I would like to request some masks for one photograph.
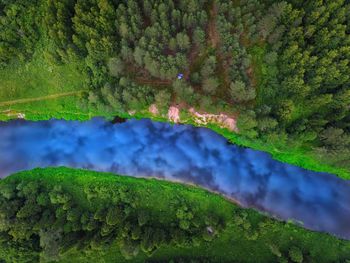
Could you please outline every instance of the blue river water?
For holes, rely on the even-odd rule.
[[[118,124],[113,124],[100,118],[96,118],[86,122],[56,120],[33,122],[18,120],[7,122],[0,122],[0,179],[15,172],[37,167],[62,166],[112,172],[132,176],[148,177],[149,176],[195,184],[237,200],[243,207],[252,207],[283,220],[292,220],[300,222],[308,229],[327,232],[350,240],[350,182],[329,174],[310,171],[274,160],[266,153],[233,145],[224,138],[208,129],[194,127],[187,125],[174,125],[146,120],[131,120]]]

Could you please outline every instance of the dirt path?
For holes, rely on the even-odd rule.
[[[217,12],[218,14],[217,6],[215,1],[214,0],[211,8],[210,11],[210,18],[208,28],[208,34],[211,45],[213,48],[217,48],[219,41],[219,35],[217,31],[216,23],[217,19]]]
[[[220,48],[220,35],[218,31],[217,25],[218,7],[216,1],[214,0],[210,9],[209,17],[208,31],[209,43],[215,50],[217,61],[218,62],[217,69],[217,73],[219,77],[222,81],[223,88],[221,88],[218,92],[219,96],[224,98],[226,95],[226,91],[229,89],[230,81],[228,69],[229,66],[226,59],[224,54],[221,53]]]
[[[35,98],[30,98],[20,99],[8,101],[0,102],[0,107],[3,106],[8,106],[16,104],[26,103],[31,102],[45,100],[54,99],[56,98],[79,94],[83,92],[83,90],[79,90],[81,91],[75,91],[62,93],[49,95]]]
[[[135,80],[138,84],[152,85],[161,86],[166,86],[171,85],[171,80],[166,80],[154,79],[154,80],[146,78],[138,77],[136,77]]]

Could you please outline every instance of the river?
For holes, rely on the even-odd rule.
[[[175,125],[147,120],[129,120],[123,123],[113,124],[101,118],[95,118],[87,122],[55,120],[34,122],[19,120],[0,122],[0,178],[6,177],[12,173],[37,167],[62,166],[112,172],[132,176],[147,177],[151,176],[168,180],[192,183],[207,189],[218,192],[237,201],[244,207],[251,207],[280,219],[302,222],[303,226],[311,230],[327,232],[346,239],[350,239],[350,182],[329,174],[310,171],[274,160],[269,154],[263,152],[236,146],[227,142],[223,137],[206,128],[198,128],[187,125]]]

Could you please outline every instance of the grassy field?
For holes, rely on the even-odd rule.
[[[0,185],[15,181],[20,182],[40,181],[46,185],[59,186],[74,197],[75,202],[80,206],[90,210],[100,202],[97,196],[97,202],[89,202],[84,189],[89,185],[93,186],[104,187],[110,191],[115,191],[119,188],[130,189],[135,195],[136,200],[139,200],[138,208],[146,207],[152,210],[155,218],[163,218],[171,221],[173,215],[169,208],[175,199],[182,198],[189,201],[193,206],[200,207],[201,219],[213,213],[222,215],[226,223],[226,227],[220,231],[219,235],[211,241],[201,241],[195,246],[185,246],[180,247],[173,244],[162,246],[149,257],[141,251],[131,262],[168,262],[173,259],[177,262],[189,262],[194,259],[198,262],[286,262],[291,260],[289,252],[292,247],[299,247],[302,252],[304,262],[343,262],[350,257],[350,242],[340,240],[327,234],[308,231],[291,223],[280,222],[269,218],[251,209],[242,209],[220,196],[196,187],[152,179],[139,179],[130,177],[118,176],[113,174],[63,168],[49,168],[22,172],[0,181]],[[60,262],[118,262],[126,262],[119,250],[118,242],[114,241],[112,245],[98,248],[94,250],[73,248],[62,255]],[[10,252],[4,246],[0,246],[0,258],[6,258]]]
[[[81,112],[76,103],[81,92],[85,90],[84,83],[84,77],[80,72],[78,63],[74,63],[62,65],[51,64],[47,63],[47,59],[44,58],[44,52],[38,49],[30,62],[24,64],[17,61],[14,61],[5,68],[0,69],[0,120],[5,120],[16,117],[18,113],[24,113],[27,119],[36,120],[53,118],[77,119],[88,118],[88,113]]]
[[[45,99],[23,103],[16,104],[10,105],[0,106],[0,120],[7,120],[12,119],[17,117],[19,113],[25,114],[25,119],[34,121],[41,120],[47,120],[52,118],[70,120],[87,120],[92,116],[86,111],[82,111],[77,105],[79,95],[79,94],[70,95],[56,98],[52,99]]]
[[[83,77],[78,68],[79,65],[74,63],[62,65],[49,64],[44,57],[43,53],[39,48],[34,55],[31,61],[25,64],[15,61],[4,68],[0,69],[0,102],[17,99],[41,97],[46,95],[62,93],[71,91],[82,90],[84,89],[83,84],[84,82]]]

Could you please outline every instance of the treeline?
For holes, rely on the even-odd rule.
[[[88,262],[123,262],[129,259],[136,262],[161,262],[173,260],[173,262],[249,262],[257,259],[261,262],[343,262],[350,257],[350,243],[325,234],[309,231],[290,223],[283,223],[267,217],[252,210],[239,208],[221,197],[197,188],[156,180],[139,179],[89,171],[60,168],[48,168],[22,172],[4,179],[0,181],[0,262],[11,262]]]

